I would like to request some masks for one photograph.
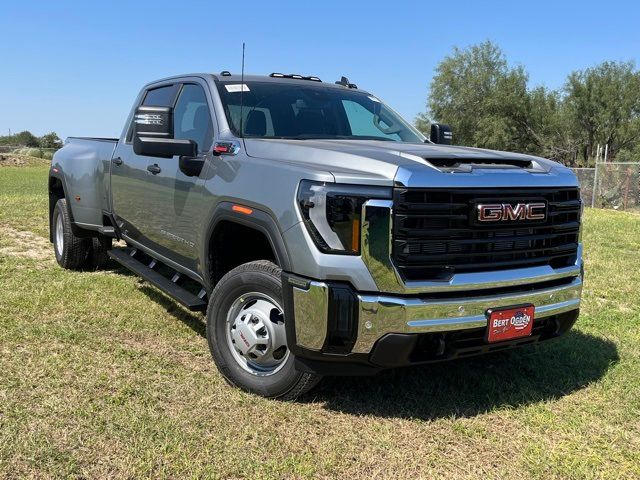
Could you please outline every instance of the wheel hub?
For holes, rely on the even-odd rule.
[[[254,292],[242,296],[235,301],[229,311],[227,319],[227,339],[235,359],[242,368],[255,375],[271,375],[280,369],[288,357],[289,352],[286,346],[286,335],[284,325],[284,316],[281,308],[273,299],[262,293]]]
[[[231,328],[232,342],[239,353],[245,356],[249,356],[253,358],[261,357],[270,346],[271,343],[268,330],[263,319],[259,313],[250,311],[244,313],[240,313],[233,323]]]

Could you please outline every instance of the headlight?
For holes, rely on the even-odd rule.
[[[373,198],[382,199],[391,198],[391,189],[386,187],[376,187],[344,184],[326,183],[303,180],[300,184],[298,195],[298,203],[306,226],[317,247],[324,253],[358,255],[360,251],[360,227],[363,202]]]

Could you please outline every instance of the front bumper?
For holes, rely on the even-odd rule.
[[[493,290],[437,293],[406,296],[356,292],[348,284],[316,281],[285,273],[283,279],[289,348],[308,369],[323,371],[326,363],[352,364],[361,366],[354,373],[367,373],[360,370],[385,368],[429,361],[443,360],[457,356],[496,350],[555,337],[567,331],[575,321],[580,304],[582,277],[565,278],[524,286],[513,286]],[[504,343],[486,344],[483,339],[487,323],[486,311],[490,308],[503,307],[531,302],[535,307],[534,332],[532,336]],[[339,367],[329,369],[331,373],[350,373],[349,369]],[[467,341],[463,349],[460,339],[476,339]]]

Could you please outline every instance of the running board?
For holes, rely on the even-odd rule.
[[[204,311],[207,307],[207,302],[202,298],[193,294],[181,287],[175,282],[167,278],[151,268],[136,259],[134,254],[124,249],[113,249],[108,251],[109,257],[133,272],[185,306],[192,311]]]

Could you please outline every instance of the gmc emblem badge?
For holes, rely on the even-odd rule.
[[[544,221],[546,218],[546,203],[542,202],[536,202],[534,203],[518,203],[514,205],[509,203],[481,204],[477,204],[477,221],[482,222],[522,221]]]

